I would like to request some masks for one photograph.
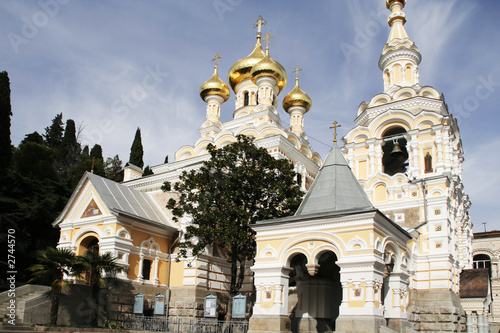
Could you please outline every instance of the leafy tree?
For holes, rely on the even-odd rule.
[[[33,277],[29,282],[36,282],[50,285],[52,289],[50,293],[51,304],[50,315],[50,323],[56,326],[58,317],[58,312],[61,295],[70,290],[70,282],[64,279],[64,275],[71,275],[71,268],[74,264],[75,260],[74,254],[68,249],[63,249],[59,250],[48,246],[45,250],[39,251],[37,253],[37,263],[29,267],[29,271],[31,272]]]
[[[35,132],[25,135],[25,138],[21,141],[20,145],[21,144],[29,142],[33,142],[41,145],[45,145],[45,142],[42,136],[36,130]]]
[[[64,130],[62,118],[63,117],[62,113],[58,113],[52,121],[51,127],[46,127],[44,136],[46,144],[49,148],[59,149],[61,145],[63,137]]]
[[[253,139],[240,135],[236,142],[217,150],[212,144],[207,147],[211,156],[210,160],[204,162],[200,169],[181,173],[180,182],[174,184],[173,189],[179,193],[178,200],[170,199],[167,206],[173,212],[175,221],[184,216],[189,216],[192,221],[187,227],[184,241],[180,243],[179,256],[186,258],[190,255],[198,256],[204,252],[207,246],[212,246],[225,256],[231,264],[230,296],[236,295],[242,286],[246,264],[255,257],[255,233],[250,226],[260,220],[282,217],[293,214],[300,204],[302,193],[295,181],[296,174],[291,163],[286,160],[273,158],[265,148],[258,148],[253,143]],[[161,189],[169,192],[173,187],[167,181]],[[226,317],[230,319],[232,304],[231,300]]]
[[[0,72],[0,171],[8,169],[11,162],[12,156],[11,131],[10,133],[12,111],[11,110],[11,103],[10,96],[11,92],[10,87],[10,81],[7,72],[3,71],[4,72]]]
[[[143,174],[143,176],[152,175],[153,173],[153,172],[148,164],[144,169]]]
[[[119,155],[116,155],[112,158],[107,158],[104,168],[106,178],[110,179],[117,182],[121,182],[123,179],[123,171],[122,162],[119,157]]]
[[[106,288],[108,285],[109,279],[103,277],[103,274],[112,275],[125,270],[125,268],[116,264],[117,258],[112,256],[111,253],[99,254],[99,251],[87,251],[86,255],[77,257],[78,268],[75,270],[75,274],[80,273],[80,274],[86,271],[90,271],[90,283],[92,296],[95,306],[93,307],[93,311],[91,319],[91,326],[98,326],[99,306],[99,292],[102,287]]]
[[[143,149],[140,128],[137,128],[135,136],[133,143],[131,147],[131,151],[129,161],[132,164],[139,167],[139,168],[143,168],[144,164],[143,159]]]

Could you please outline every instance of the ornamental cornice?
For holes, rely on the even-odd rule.
[[[352,215],[342,216],[328,216],[309,218],[303,218],[299,221],[295,221],[291,222],[285,221],[281,224],[274,224],[270,225],[264,224],[258,224],[252,225],[252,228],[258,232],[259,237],[297,233],[302,233],[305,231],[315,231],[335,229],[346,227],[353,227],[357,226],[360,227],[367,226],[363,229],[372,230],[374,222],[372,214],[370,214],[372,218],[368,218],[362,219],[363,218],[352,219]],[[366,216],[368,214],[362,214]]]
[[[434,102],[424,97],[419,96],[415,96],[401,101],[394,101],[380,106],[372,107],[365,109],[355,120],[356,125],[360,126],[364,124],[367,120],[385,112],[393,110],[404,110],[411,113],[410,108],[419,107],[423,107],[431,109],[437,109],[441,110],[443,105],[443,101],[438,101]],[[419,110],[418,114],[427,110]],[[442,111],[439,112],[442,114]]]
[[[378,65],[381,70],[383,70],[386,68],[387,64],[393,61],[400,60],[412,59],[417,65],[421,62],[421,56],[419,52],[415,50],[409,49],[402,45],[402,48],[398,48],[390,50],[387,53],[380,56]]]

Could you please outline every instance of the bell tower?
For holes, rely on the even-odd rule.
[[[388,20],[390,31],[388,40],[384,47],[378,63],[383,75],[383,92],[360,104],[354,126],[343,139],[345,144],[343,151],[350,166],[374,205],[413,236],[409,247],[413,249],[410,269],[413,273],[410,285],[410,298],[420,299],[415,304],[426,307],[450,306],[459,308],[458,288],[460,270],[471,267],[472,226],[468,210],[470,202],[462,183],[463,148],[457,122],[450,112],[442,94],[432,87],[420,85],[418,69],[421,59],[421,53],[405,31],[406,16],[403,10],[407,0],[386,0],[386,7],[391,11]],[[432,295],[441,295],[442,303],[430,301]]]

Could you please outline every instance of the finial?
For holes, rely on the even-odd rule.
[[[91,174],[92,173],[94,173],[94,169],[95,157],[92,157]]]
[[[222,58],[221,57],[218,53],[216,53],[214,59],[211,60],[214,62],[215,67],[218,67],[218,59]]]
[[[331,130],[333,127],[334,131],[334,141],[333,141],[336,145],[337,141],[337,128],[341,127],[341,126],[337,121],[333,121],[333,126],[330,127]]]
[[[274,36],[268,32],[267,32],[264,38],[263,39],[265,40],[266,44],[266,49],[269,49],[270,39],[271,38],[275,37]]]
[[[294,70],[293,72],[295,76],[296,80],[297,82],[299,78],[299,71],[302,71],[302,68],[301,68],[297,65]]]
[[[260,14],[257,20],[257,23],[253,25],[254,29],[256,27],[258,28],[257,35],[260,36],[261,34],[261,27],[267,23],[261,15]]]

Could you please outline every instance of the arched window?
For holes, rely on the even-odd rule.
[[[474,256],[473,257],[473,268],[476,269],[486,268],[491,269],[491,259],[488,255],[484,254],[479,254]]]
[[[250,105],[249,104],[249,94],[250,93],[246,92],[244,94],[244,106]]]
[[[405,128],[399,127],[393,127],[388,130],[384,133],[383,137],[385,144],[383,147],[383,157],[382,161],[384,173],[385,173],[391,176],[397,173],[405,173],[407,169],[408,165],[408,152],[406,147],[407,141],[404,136],[406,132]]]

